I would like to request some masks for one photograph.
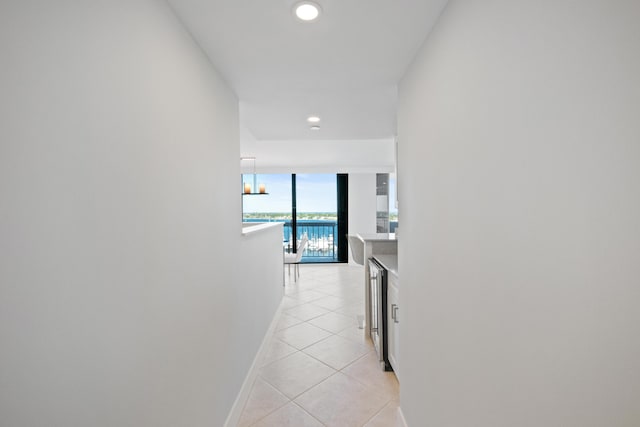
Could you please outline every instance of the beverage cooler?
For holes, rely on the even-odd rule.
[[[387,329],[387,270],[373,258],[368,259],[369,269],[370,314],[369,320],[371,337],[382,369],[386,371],[392,371],[388,358]]]

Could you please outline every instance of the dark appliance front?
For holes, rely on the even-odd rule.
[[[387,371],[391,371],[392,369],[388,359],[387,330],[387,270],[373,258],[368,259],[369,271],[370,314],[370,335],[377,353],[379,362],[383,370]]]

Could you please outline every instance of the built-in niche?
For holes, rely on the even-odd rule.
[[[376,233],[389,233],[389,173],[380,173],[376,175]]]

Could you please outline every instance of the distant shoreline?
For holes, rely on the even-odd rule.
[[[290,212],[270,212],[266,213],[260,212],[256,212],[246,213],[242,214],[244,219],[262,219],[275,220],[290,221],[292,217]],[[337,221],[337,214],[334,212],[299,212],[296,217],[300,220],[330,220]],[[397,221],[397,214],[390,212],[389,217],[390,221]]]

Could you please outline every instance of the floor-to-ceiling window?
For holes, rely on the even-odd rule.
[[[346,228],[348,211],[347,200],[347,175],[338,174],[261,174],[257,175],[249,174],[243,176],[243,182],[252,182],[255,187],[264,184],[266,194],[253,194],[243,196],[243,221],[250,222],[278,221],[284,223],[283,245],[287,251],[295,252],[301,235],[307,234],[308,244],[303,253],[302,262],[346,262]]]
[[[296,221],[298,236],[306,234],[309,240],[308,247],[303,255],[304,260],[315,261],[333,261],[337,259],[337,212],[337,187],[335,174],[295,174],[296,184]]]

